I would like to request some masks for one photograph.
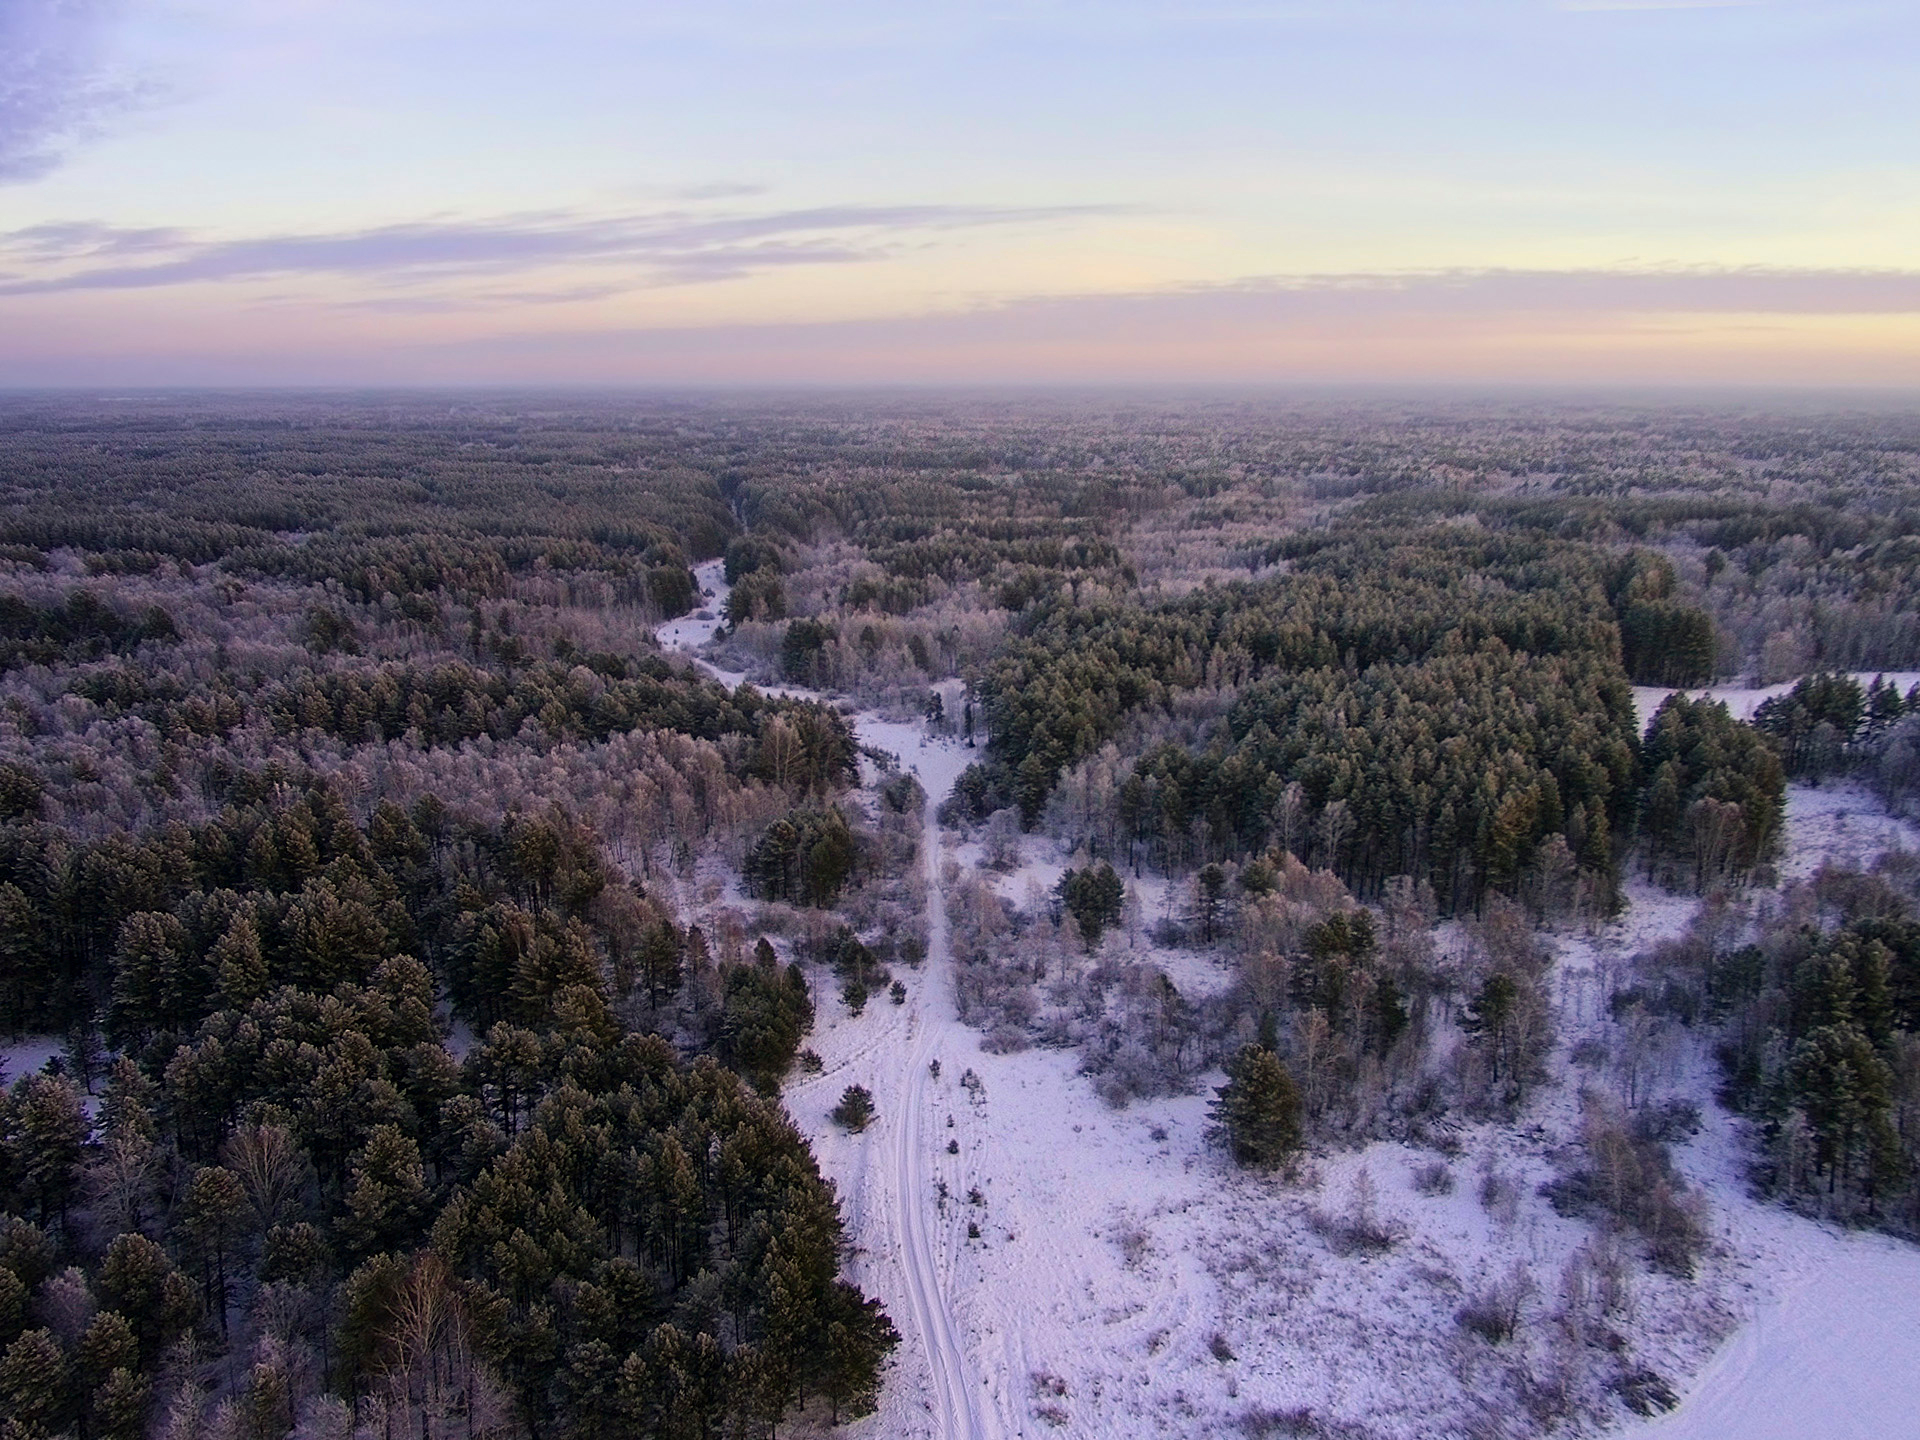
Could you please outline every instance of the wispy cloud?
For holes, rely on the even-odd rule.
[[[620,384],[721,385],[1317,382],[1920,385],[1920,271],[1695,269],[1599,271],[1497,270],[1261,277],[1233,284],[1152,292],[1011,298],[966,309],[829,321],[651,326],[588,323],[543,303],[567,298],[563,287],[485,282],[473,288],[504,301],[492,323],[434,323],[442,303],[407,291],[315,307],[296,294],[204,309],[205,321],[131,346],[111,319],[58,330],[0,329],[0,384]]]
[[[1514,332],[1552,336],[1619,335],[1649,324],[1665,332],[1698,321],[1708,332],[1725,333],[1754,317],[1783,326],[1789,318],[1920,315],[1920,272],[1703,267],[1659,270],[1475,270],[1256,277],[1231,284],[1150,292],[1021,297],[958,311],[825,322],[545,331],[533,327],[472,346],[475,358],[490,353],[498,375],[511,376],[519,363],[536,373],[578,362],[638,376],[687,375],[776,381],[817,374],[876,379],[895,373],[949,379],[993,375],[1043,379],[1058,359],[1064,376],[1128,373],[1163,378],[1228,372],[1239,356],[1302,347],[1315,364],[1352,352],[1381,373],[1432,362],[1433,344],[1476,343],[1480,336]],[[1581,353],[1577,342],[1556,360]]]
[[[103,114],[127,102],[128,90],[112,82],[103,71],[101,42],[105,26],[119,6],[116,0],[0,0],[0,182],[32,180],[56,167],[64,145],[89,131]]]
[[[906,237],[974,228],[1065,222],[1118,211],[1100,206],[1020,207],[900,205],[822,207],[754,213],[664,212],[608,218],[551,212],[480,220],[439,219],[346,232],[273,235],[217,241],[170,229],[136,230],[79,222],[0,232],[0,295],[134,289],[299,276],[344,276],[391,284],[522,273],[568,264],[627,268],[629,287],[721,281],[772,268],[865,262],[882,258]]]
[[[1259,313],[1329,313],[1337,311],[1490,311],[1888,314],[1920,312],[1920,270],[1689,266],[1537,270],[1502,268],[1258,277],[1225,286],[1196,288],[1139,298],[1144,305],[1231,306],[1239,301]]]
[[[1258,277],[1232,284],[1150,292],[1021,297],[956,311],[848,320],[649,328],[545,329],[533,322],[496,336],[424,341],[391,358],[409,375],[507,382],[533,377],[682,383],[991,382],[1256,378],[1422,378],[1499,377],[1760,378],[1914,384],[1920,377],[1910,358],[1856,357],[1845,376],[1822,371],[1827,359],[1798,350],[1805,326],[1845,326],[1851,316],[1920,316],[1920,271],[1704,268],[1655,270],[1499,270]],[[1672,336],[1695,333],[1723,347],[1710,366],[1693,372],[1688,348],[1669,353]],[[1631,364],[1606,358],[1632,350]]]

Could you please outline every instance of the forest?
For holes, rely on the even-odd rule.
[[[814,1015],[808,977],[738,925],[703,931],[677,913],[676,878],[713,852],[736,857],[768,822],[832,801],[856,778],[853,735],[832,709],[724,686],[658,652],[650,627],[696,605],[691,562],[723,552],[737,525],[715,477],[659,455],[632,422],[215,403],[116,415],[69,407],[10,409],[0,430],[8,584],[0,605],[7,736],[0,852],[0,1026],[60,1038],[59,1054],[0,1098],[0,1400],[9,1436],[766,1434],[787,1418],[867,1413],[896,1334],[883,1310],[841,1276],[845,1242],[835,1195],[777,1097]]]
[[[1616,1078],[1673,1032],[1705,1037],[1732,1105],[1760,1127],[1762,1183],[1788,1204],[1909,1234],[1920,1228],[1920,883],[1897,863],[1782,880],[1790,786],[1860,786],[1892,815],[1920,808],[1920,685],[1880,677],[1920,669],[1920,424],[1901,414],[1126,397],[0,396],[0,1040],[34,1060],[0,1079],[0,1410],[6,1437],[767,1436],[872,1414],[897,1360],[899,1320],[858,1284],[839,1196],[784,1102],[820,1026],[927,969],[933,905],[951,927],[951,998],[987,1054],[1063,1049],[1106,1105],[1215,1088],[1222,1164],[1284,1173],[1302,1151],[1383,1137],[1440,1148],[1463,1123],[1521,1124],[1564,1037],[1549,936],[1602,926],[1642,894],[1697,897],[1700,918],[1606,995]],[[1683,1279],[1701,1262],[1707,1230],[1635,1081],[1591,1102],[1550,1199]],[[969,748],[952,794],[928,794],[858,730],[876,715]],[[1775,687],[1747,720],[1703,689],[1726,682]],[[655,638],[674,619],[709,637],[702,667]],[[921,852],[923,806],[939,806],[947,872]]]

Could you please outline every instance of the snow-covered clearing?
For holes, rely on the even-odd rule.
[[[1207,1092],[1109,1109],[1063,1051],[987,1054],[955,1014],[943,907],[933,904],[930,953],[897,1006],[877,996],[858,1018],[823,995],[813,1037],[823,1071],[794,1077],[785,1100],[843,1199],[855,1281],[883,1300],[904,1338],[875,1416],[851,1428],[870,1437],[1294,1435],[1406,1437],[1529,1434],[1548,1421],[1513,1399],[1596,1386],[1591,1351],[1559,1355],[1547,1340],[1567,1264],[1593,1242],[1590,1225],[1558,1215],[1538,1193],[1579,1122],[1577,1042],[1606,1026],[1606,999],[1639,952],[1688,924],[1692,901],[1638,888],[1626,914],[1597,934],[1556,936],[1560,1032],[1554,1074],[1518,1127],[1467,1126],[1447,1156],[1388,1142],[1313,1158],[1300,1184],[1236,1171],[1207,1139]],[[1712,1105],[1711,1061],[1682,1036],[1655,1069],[1656,1092],[1702,1099],[1705,1124],[1675,1160],[1709,1194],[1714,1247],[1692,1282],[1632,1268],[1630,1306],[1614,1324],[1633,1361],[1686,1395],[1676,1413],[1648,1423],[1611,1412],[1632,1434],[1684,1440],[1912,1434],[1908,1380],[1920,1371],[1920,1252],[1878,1238],[1845,1235],[1748,1197],[1742,1123]],[[1826,858],[1860,861],[1915,836],[1856,789],[1793,790],[1783,874],[1806,875]],[[974,753],[912,725],[854,716],[862,742],[897,755],[931,799],[923,855],[932,896],[945,863],[977,867],[980,848],[946,846],[930,815]],[[1454,1317],[1476,1293],[1516,1273],[1535,1286],[1519,1341],[1495,1348],[1465,1335]],[[1068,861],[1032,840],[1019,868],[990,882],[1016,904],[1049,887]],[[1208,959],[1115,936],[1141,960],[1166,961],[1183,989],[1221,982]],[[1330,1236],[1363,1205],[1394,1239],[1384,1250],[1341,1254]],[[827,1117],[845,1086],[871,1089],[878,1117],[862,1135],[844,1134]],[[661,639],[693,649],[712,626],[678,621]],[[725,593],[717,567],[700,567],[716,613]],[[1150,926],[1163,897],[1150,885],[1140,907]]]
[[[1894,848],[1920,849],[1920,831],[1911,823],[1888,814],[1870,792],[1852,782],[1836,781],[1820,786],[1793,785],[1788,788],[1785,841],[1778,868],[1784,879],[1807,878],[1824,863],[1866,868],[1879,856]]]
[[[40,1072],[52,1058],[64,1056],[67,1043],[63,1038],[45,1035],[25,1035],[0,1045],[0,1079],[9,1084],[26,1075]]]

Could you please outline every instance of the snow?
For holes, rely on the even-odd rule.
[[[49,1060],[64,1056],[67,1046],[64,1038],[46,1035],[26,1035],[13,1039],[0,1048],[0,1078],[8,1085],[27,1075],[37,1073],[43,1069]]]
[[[691,652],[712,641],[716,628],[722,625],[727,588],[724,577],[724,561],[712,560],[696,566],[694,572],[696,586],[701,596],[701,602],[692,614],[668,621],[656,628],[656,638],[664,649]]]
[[[1770,1241],[1767,1258],[1774,1270],[1772,1293],[1752,1320],[1699,1377],[1696,1389],[1678,1411],[1639,1430],[1649,1440],[1880,1440],[1916,1432],[1914,1380],[1920,1376],[1920,1324],[1916,1324],[1916,1298],[1920,1296],[1920,1251],[1880,1236],[1836,1234],[1774,1211],[1754,1216],[1755,1240]]]
[[[445,1023],[445,1036],[443,1047],[455,1060],[464,1062],[478,1045],[480,1041],[465,1019],[451,1018]]]
[[[662,648],[692,659],[711,676],[730,688],[737,688],[748,680],[746,672],[724,670],[699,657],[697,652],[713,640],[717,629],[722,625],[726,601],[730,588],[725,581],[723,560],[711,560],[695,566],[694,576],[704,602],[690,615],[666,622],[656,628],[655,635]],[[759,686],[762,693],[778,698],[823,699],[817,693],[796,687]]]
[[[62,1037],[40,1034],[30,1034],[13,1038],[0,1046],[0,1084],[9,1089],[23,1077],[42,1072],[51,1060],[64,1060],[68,1042]],[[81,1096],[82,1109],[90,1121],[97,1117],[100,1107],[100,1098],[90,1092]],[[100,1080],[96,1075],[95,1088],[99,1088]]]
[[[1898,848],[1913,849],[1920,844],[1920,834],[1911,823],[1887,814],[1870,792],[1853,782],[1837,781],[1820,787],[1797,785],[1788,787],[1785,840],[1779,869],[1784,879],[1806,878],[1825,863],[1864,868],[1883,853]]]
[[[1510,1400],[1515,1364],[1552,1363],[1543,1345],[1562,1268],[1594,1235],[1589,1224],[1557,1215],[1537,1192],[1578,1123],[1580,1073],[1568,1056],[1574,1042],[1606,1028],[1606,1000],[1640,951],[1686,927],[1695,902],[1634,883],[1627,912],[1597,933],[1553,936],[1561,1040],[1549,1083],[1517,1127],[1470,1126],[1457,1133],[1450,1194],[1420,1194],[1412,1180],[1437,1154],[1389,1142],[1312,1156],[1301,1182],[1239,1172],[1207,1138],[1211,1075],[1200,1093],[1109,1109],[1063,1051],[987,1055],[954,1011],[945,914],[934,904],[927,963],[895,972],[908,988],[903,1006],[876,997],[859,1018],[825,1002],[811,1038],[824,1068],[791,1080],[785,1102],[839,1191],[852,1249],[849,1277],[882,1300],[903,1336],[875,1416],[849,1428],[859,1437],[1239,1436],[1261,1417],[1285,1417],[1281,1432],[1387,1437],[1526,1433],[1533,1424]],[[1674,1415],[1621,1427],[1636,1440],[1727,1440],[1913,1433],[1908,1382],[1920,1369],[1920,1253],[1883,1238],[1846,1235],[1749,1196],[1745,1123],[1707,1102],[1699,1136],[1675,1147],[1676,1164],[1710,1197],[1713,1244],[1693,1282],[1635,1270],[1632,1314],[1618,1321],[1634,1358],[1685,1394]],[[1854,787],[1789,790],[1785,876],[1807,875],[1826,857],[1861,861],[1917,837]],[[977,867],[980,847],[945,845],[930,815],[974,753],[911,724],[854,716],[861,741],[896,754],[930,798],[923,856],[932,895],[945,864]],[[1539,1287],[1520,1352],[1464,1339],[1454,1317],[1466,1297],[1519,1263]],[[1363,1173],[1398,1237],[1384,1253],[1339,1255],[1329,1243],[1327,1219],[1350,1211]],[[1069,860],[1030,836],[1021,866],[1007,874],[976,870],[1016,905],[1049,889]],[[1655,1074],[1656,1093],[1708,1097],[1715,1087],[1710,1056],[1681,1036]],[[1204,955],[1154,949],[1136,935],[1132,958],[1163,965],[1184,990],[1223,982]],[[877,1119],[862,1135],[842,1133],[827,1114],[850,1083],[873,1091]],[[1146,924],[1157,918],[1167,897],[1142,885]],[[716,569],[702,566],[702,580],[725,599]]]

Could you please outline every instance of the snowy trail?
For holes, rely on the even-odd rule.
[[[968,1034],[951,1011],[952,965],[949,923],[939,883],[941,839],[936,813],[966,759],[954,746],[930,743],[922,727],[885,721],[868,711],[851,717],[858,738],[899,755],[903,768],[915,775],[927,797],[922,842],[928,911],[928,953],[921,983],[915,986],[905,1018],[906,1043],[895,1052],[897,1086],[875,1085],[884,1098],[874,1127],[874,1153],[890,1161],[859,1180],[874,1190],[891,1235],[861,1237],[868,1252],[893,1258],[899,1270],[881,1288],[906,1296],[906,1314],[891,1306],[910,1346],[917,1337],[931,1392],[926,1416],[940,1440],[997,1440],[1004,1430],[978,1403],[978,1390],[941,1276],[938,1236],[927,1211],[935,1204],[936,1167],[930,1157],[941,1136],[926,1120],[937,1101],[929,1086],[929,1066],[939,1056],[939,1039],[959,1040]],[[664,648],[680,651],[724,684],[739,685],[745,676],[720,670],[693,652],[713,634],[714,620],[686,617],[659,626],[655,634]],[[720,562],[709,562],[696,569],[697,582],[713,599],[700,613],[724,612],[728,589]],[[852,1061],[882,1063],[887,1040],[899,1032],[897,1024],[844,1058],[835,1075]],[[897,1382],[882,1407],[882,1421],[893,1434],[907,1419]],[[765,693],[826,702],[827,697],[798,687],[761,687]]]
[[[934,1184],[927,1157],[938,1136],[927,1134],[926,1116],[932,1099],[927,1095],[929,1066],[934,1056],[934,1027],[926,1022],[931,988],[950,984],[951,954],[949,926],[938,882],[940,839],[936,812],[938,801],[922,776],[923,789],[929,789],[922,846],[928,886],[928,985],[923,987],[909,1022],[912,1038],[906,1054],[907,1075],[895,1137],[895,1225],[914,1316],[929,1361],[943,1436],[972,1439],[987,1436],[966,1361],[943,1290],[926,1212]]]

